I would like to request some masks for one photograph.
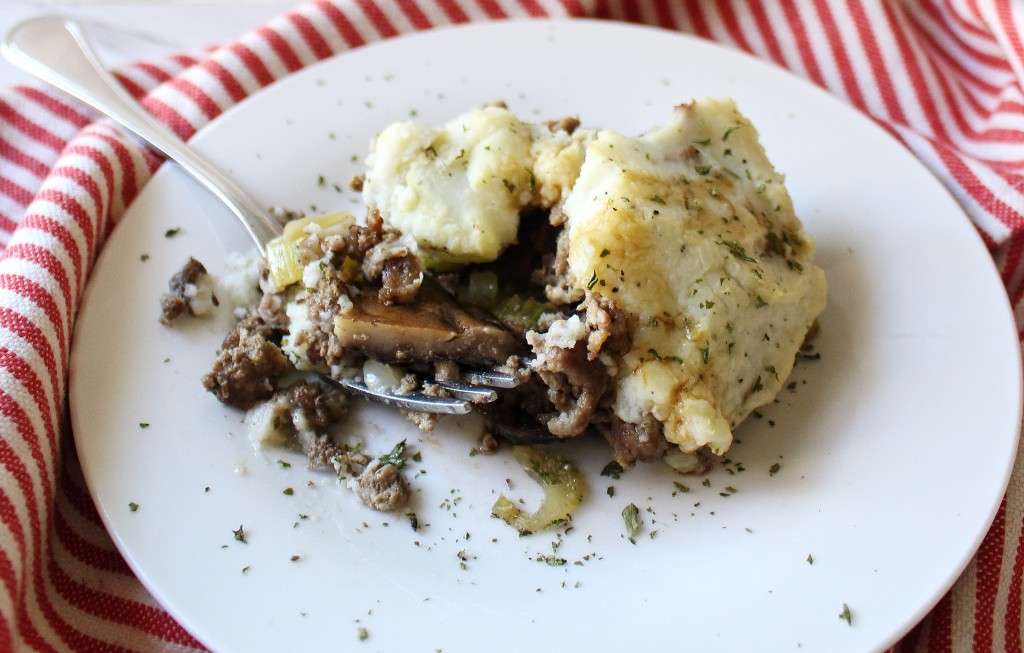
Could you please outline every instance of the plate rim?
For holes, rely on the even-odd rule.
[[[726,50],[760,66],[768,66],[802,83],[806,89],[842,101],[831,93],[773,62],[734,48],[690,34],[656,26],[591,18],[522,18],[442,26],[381,39],[313,63],[294,73],[286,75],[231,106],[196,132],[194,138],[202,142],[225,121],[234,120],[233,115],[270,91],[287,83],[301,83],[301,78],[315,75],[319,70],[352,53],[387,47],[393,41],[435,37],[439,32],[472,31],[487,28],[503,29],[510,27],[515,29],[524,24],[542,24],[559,30],[569,26],[573,29],[586,24],[640,31],[653,31],[706,47]],[[1016,404],[1013,410],[1017,426],[1013,447],[1014,454],[1004,464],[1001,496],[1005,496],[1016,461],[1016,452],[1020,444],[1021,424],[1024,407],[1022,360],[1020,355],[1013,357],[1017,380]],[[971,549],[964,557],[963,564],[949,574],[949,581],[931,604],[922,607],[911,626],[929,613],[961,576],[976,554],[990,530],[1001,504],[1001,499],[990,510],[986,520],[987,525]],[[72,428],[77,444],[78,432],[73,387],[81,347],[76,346],[80,338],[79,321],[76,317],[70,349],[68,394]],[[990,272],[1005,294],[1005,286],[999,277],[996,265],[970,218],[952,193],[919,158],[915,157],[919,165],[935,179],[971,226],[991,265]],[[120,552],[140,580],[146,577],[135,566],[134,560],[122,547],[122,541],[112,530],[105,511],[98,510],[105,526]],[[126,210],[126,214],[131,211],[137,200],[168,176],[168,166],[161,166]],[[95,275],[91,274],[80,301],[79,317],[86,310]],[[1016,332],[1015,321],[1011,304],[1006,297],[1004,316]],[[180,616],[161,602],[161,606],[185,627]],[[874,119],[854,107],[847,105],[865,120],[874,123]],[[892,643],[909,632],[909,628],[893,635]],[[98,504],[98,500],[87,477],[91,499]],[[147,590],[156,596],[160,593],[147,585]],[[908,149],[890,134],[886,137]],[[105,242],[100,256],[109,251]]]

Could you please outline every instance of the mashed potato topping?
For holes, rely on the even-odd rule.
[[[823,271],[813,265],[813,240],[802,229],[780,175],[774,170],[758,140],[758,133],[730,101],[706,100],[677,108],[665,125],[635,139],[604,130],[589,144],[579,179],[562,208],[567,217],[569,283],[578,293],[597,292],[610,295],[629,316],[633,345],[615,379],[614,413],[627,422],[638,422],[649,413],[664,424],[665,439],[690,453],[707,444],[716,454],[727,450],[732,431],[752,410],[774,399],[790,372],[798,350],[826,302],[826,283]]]
[[[554,131],[519,121],[504,108],[490,107],[469,113],[438,130],[406,123],[388,127],[374,142],[365,185],[366,204],[379,210],[385,222],[416,238],[422,248],[461,262],[491,261],[515,241],[521,212],[528,208],[552,209],[564,220],[562,298],[581,302],[591,295],[605,295],[627,316],[631,348],[618,360],[606,360],[612,381],[604,399],[615,416],[629,425],[659,422],[665,440],[687,455],[705,448],[719,455],[730,447],[733,429],[755,409],[773,399],[791,372],[797,352],[826,302],[825,274],[813,264],[813,239],[804,232],[782,178],[768,161],[756,131],[731,100],[702,100],[678,107],[664,125],[635,138],[606,130]]]
[[[581,136],[522,122],[503,106],[489,106],[463,115],[438,129],[410,122],[396,123],[383,130],[376,138],[368,158],[363,195],[368,208],[380,211],[389,225],[415,238],[423,251],[438,260],[453,263],[474,263],[492,261],[516,239],[520,213],[528,208],[550,208],[574,182],[582,162]]]

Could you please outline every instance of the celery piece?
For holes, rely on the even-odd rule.
[[[515,445],[513,449],[513,455],[530,477],[539,483],[544,491],[544,498],[535,513],[526,513],[504,495],[499,496],[492,509],[492,514],[515,528],[523,536],[558,525],[565,525],[571,518],[571,512],[582,503],[584,492],[584,480],[573,465],[557,454],[527,445]]]

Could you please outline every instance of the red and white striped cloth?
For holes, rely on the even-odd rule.
[[[804,76],[872,116],[927,164],[959,200],[991,248],[1014,308],[1020,335],[1024,331],[1024,2],[1016,0],[417,0],[335,0],[306,4],[233,42],[200,55],[134,65],[119,72],[121,82],[185,139],[236,102],[313,61],[380,39],[444,24],[515,17],[588,16],[648,23],[691,33],[756,54]],[[23,87],[0,90],[0,467],[0,650],[195,650],[203,647],[155,603],[125,565],[102,527],[80,475],[65,410],[70,337],[81,294],[106,235],[161,162],[80,107],[49,90]],[[987,537],[964,575],[927,618],[898,645],[898,651],[1022,651],[1024,559],[1024,463],[1019,459],[1008,493]]]

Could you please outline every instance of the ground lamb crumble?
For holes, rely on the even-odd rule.
[[[213,291],[213,280],[202,263],[191,256],[184,266],[172,276],[168,284],[168,292],[161,297],[161,313],[159,321],[166,326],[172,325],[175,320],[186,313],[194,316],[209,315],[219,303]]]
[[[245,410],[251,408],[259,402],[270,398],[276,391],[278,379],[293,371],[294,367],[278,346],[269,339],[273,333],[273,329],[259,314],[250,312],[234,328],[226,337],[210,372],[203,376],[202,381],[204,387],[215,395],[221,402],[233,407]]]

